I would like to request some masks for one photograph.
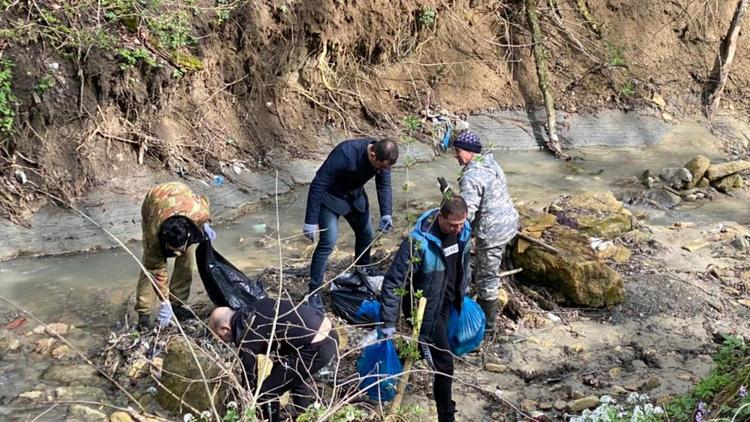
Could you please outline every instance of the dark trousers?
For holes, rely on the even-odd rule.
[[[310,268],[310,278],[309,287],[311,291],[321,286],[324,277],[328,259],[336,244],[338,233],[338,220],[340,216],[323,205],[320,210],[318,223],[320,231],[318,243],[312,257]],[[353,208],[350,212],[343,216],[349,224],[355,235],[355,257],[361,257],[356,261],[356,265],[368,265],[370,261],[370,245],[374,238],[369,211],[360,212]]]
[[[312,382],[312,376],[322,368],[330,363],[337,354],[338,346],[338,338],[336,332],[332,329],[329,338],[318,343],[312,344],[301,349],[293,356],[288,357],[279,361],[275,361],[270,374],[262,383],[258,401],[261,405],[262,413],[267,420],[275,422],[280,420],[280,407],[278,398],[287,391],[291,391],[291,397],[297,414],[304,412],[310,405],[315,396],[310,386]]]
[[[433,392],[438,414],[438,422],[450,422],[455,420],[455,404],[452,399],[452,379],[454,372],[454,368],[453,355],[450,350],[450,346],[447,334],[447,326],[450,314],[450,303],[446,302],[443,306],[433,334],[433,343],[428,345],[422,344],[422,353],[430,368],[435,372],[433,386]]]

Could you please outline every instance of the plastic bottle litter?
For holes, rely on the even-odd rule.
[[[220,175],[214,175],[213,178],[213,182],[214,186],[220,187],[221,185],[222,187],[225,182],[225,180],[224,176]]]

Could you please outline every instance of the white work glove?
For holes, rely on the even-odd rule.
[[[158,315],[158,319],[157,319],[159,327],[163,328],[168,325],[174,316],[172,308],[170,302],[162,302]]]
[[[317,231],[318,233],[319,228],[317,224],[304,224],[303,227],[303,232],[304,236],[308,238],[309,240],[314,242],[315,240],[315,235]]]
[[[383,339],[390,339],[395,334],[396,328],[394,327],[387,327],[383,328],[380,328],[379,331]]]
[[[384,232],[389,232],[393,227],[393,223],[392,216],[390,215],[386,215],[381,217],[379,225],[379,230],[383,231]]]
[[[203,231],[207,238],[211,241],[215,241],[217,237],[216,233],[211,227],[207,221],[203,226]]]

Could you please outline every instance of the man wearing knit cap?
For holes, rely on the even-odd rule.
[[[459,164],[464,166],[459,180],[460,194],[465,200],[468,206],[468,219],[471,223],[476,245],[476,259],[474,267],[474,280],[477,290],[477,299],[487,318],[487,333],[494,332],[500,282],[501,265],[504,248],[515,236],[518,230],[519,216],[513,205],[507,186],[507,179],[491,153],[482,154],[482,146],[480,138],[470,131],[463,131],[454,142],[455,156]],[[446,182],[441,179],[441,191],[445,192],[449,188]]]

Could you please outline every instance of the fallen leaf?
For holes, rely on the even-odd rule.
[[[26,321],[26,317],[19,317],[6,325],[5,328],[9,330],[12,330],[18,328],[23,325]]]

